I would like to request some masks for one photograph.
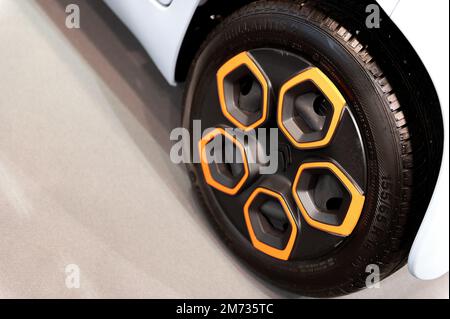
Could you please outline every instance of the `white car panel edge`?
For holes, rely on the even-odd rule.
[[[160,71],[166,79],[172,85],[176,85],[175,78],[175,71],[178,57],[181,46],[191,20],[201,0],[108,0],[104,0],[107,4],[133,33],[138,39],[154,61]]]
[[[398,26],[417,52],[429,73],[439,96],[444,123],[444,153],[440,175],[433,197],[420,229],[417,235],[410,253],[408,264],[410,272],[418,278],[425,280],[436,279],[449,271],[449,160],[448,156],[449,108],[449,59],[449,22],[448,18],[449,6],[449,1],[439,0],[424,2],[420,0],[400,0],[391,17],[394,23]]]
[[[378,3],[388,15],[391,15],[394,11],[401,0],[378,0]]]

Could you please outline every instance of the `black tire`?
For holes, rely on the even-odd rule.
[[[258,1],[243,8],[228,18],[212,32],[198,54],[190,70],[185,99],[185,113],[183,117],[183,125],[192,132],[192,120],[201,119],[206,91],[215,79],[217,70],[231,58],[241,52],[264,48],[272,48],[290,53],[312,62],[330,78],[347,100],[360,132],[363,143],[366,164],[365,191],[366,198],[361,217],[353,233],[334,249],[319,256],[297,260],[283,261],[275,259],[256,250],[248,239],[240,233],[224,212],[224,208],[216,198],[216,191],[206,184],[200,164],[188,164],[194,185],[212,216],[221,237],[238,256],[248,264],[251,270],[278,287],[303,295],[321,297],[329,297],[352,293],[366,287],[366,267],[371,264],[379,265],[381,279],[385,278],[404,265],[412,241],[406,230],[410,221],[410,199],[414,185],[412,180],[413,168],[413,154],[407,120],[392,88],[366,47],[342,25],[310,4],[291,1]],[[230,122],[224,121],[224,125],[233,126]]]

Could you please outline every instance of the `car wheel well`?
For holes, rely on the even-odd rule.
[[[177,82],[185,82],[190,66],[196,55],[198,50],[206,39],[209,33],[228,16],[251,2],[255,2],[255,0],[244,0],[222,1],[210,0],[198,7],[188,28],[185,38],[181,47],[175,73],[175,78]]]

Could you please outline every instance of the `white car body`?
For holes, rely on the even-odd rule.
[[[377,0],[380,5],[404,34],[416,51],[428,71],[438,93],[444,122],[445,139],[442,166],[438,182],[431,202],[411,250],[408,263],[410,272],[418,278],[428,280],[438,278],[449,271],[449,164],[448,153],[449,95],[448,91],[449,85],[449,22],[448,18],[449,4],[448,0],[439,0],[429,1],[425,6],[421,0]],[[181,47],[191,21],[197,8],[207,1],[201,0],[104,0],[122,20],[140,41],[163,75],[170,84],[176,85],[175,73]],[[439,38],[432,42],[430,38],[437,34]]]

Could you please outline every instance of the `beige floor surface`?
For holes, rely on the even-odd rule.
[[[171,165],[168,155],[170,149],[169,132],[179,125],[182,88],[169,87],[134,38],[101,1],[33,0],[0,0],[0,297],[7,298],[147,298],[151,297],[198,298],[260,298],[289,296],[267,286],[252,275],[227,251],[213,232],[193,195],[183,167]],[[382,288],[361,292],[351,297],[364,298],[417,298],[430,297],[449,298],[448,276],[432,282],[422,282],[412,278],[405,269],[382,283]],[[73,2],[81,5],[81,30],[65,29],[65,5]],[[81,289],[66,289],[64,268],[69,264],[78,264],[81,271]]]

